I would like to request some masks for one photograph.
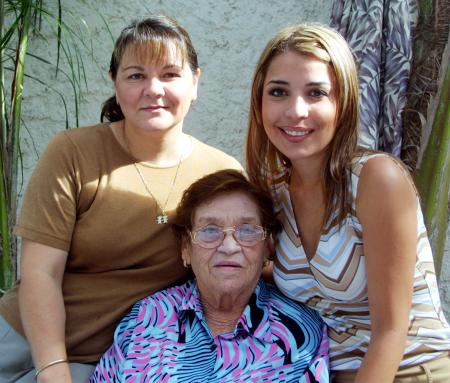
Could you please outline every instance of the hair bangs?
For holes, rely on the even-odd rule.
[[[140,39],[127,45],[122,57],[131,56],[135,58],[140,62],[150,63],[152,65],[159,66],[168,64],[171,65],[178,65],[182,67],[187,63],[187,51],[185,46],[181,42],[174,38],[163,36],[156,36],[156,38],[148,39]]]

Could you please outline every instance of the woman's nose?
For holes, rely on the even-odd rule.
[[[164,93],[164,88],[163,84],[158,77],[150,77],[147,82],[146,86],[144,90],[144,94],[147,96],[158,97],[163,95]]]
[[[234,237],[232,232],[231,231],[227,231],[226,233],[225,231],[225,236],[220,246],[219,247],[220,251],[222,251],[226,253],[230,253],[230,254],[241,250],[241,247]]]
[[[308,104],[302,96],[296,96],[298,97],[293,97],[289,106],[286,112],[286,114],[290,117],[299,118],[303,118],[307,117],[309,112],[309,108]]]

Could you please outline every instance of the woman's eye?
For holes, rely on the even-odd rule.
[[[254,234],[256,230],[257,230],[255,226],[251,224],[242,224],[244,225],[240,225],[236,230],[242,235],[250,235]]]
[[[140,73],[134,73],[130,75],[129,74],[128,79],[134,80],[137,80],[143,78],[143,75]]]
[[[196,239],[205,242],[213,242],[217,240],[222,234],[222,230],[215,226],[208,226],[200,229],[196,232]]]
[[[177,78],[182,76],[179,73],[175,72],[167,72],[169,73],[165,73],[164,76],[166,78]]]
[[[269,95],[275,97],[279,97],[286,96],[287,94],[287,93],[284,89],[278,88],[274,88],[269,90]]]
[[[214,226],[207,226],[199,230],[199,232],[203,233],[201,234],[212,235],[216,234],[221,231],[220,230],[218,227]]]
[[[328,92],[322,89],[315,89],[311,91],[310,94],[313,97],[324,97],[328,96]]]

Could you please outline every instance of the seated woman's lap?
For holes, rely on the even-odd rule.
[[[33,368],[31,353],[27,341],[13,329],[5,319],[0,315],[0,383],[5,383],[14,382]]]
[[[0,316],[0,383],[36,383],[35,372],[32,360],[31,352],[27,341],[19,334]],[[94,369],[95,365],[75,363],[69,363],[73,383],[85,383]]]
[[[450,363],[450,354],[448,356],[429,361],[419,365],[404,368],[400,368],[395,377],[394,383],[445,383],[450,382],[450,371],[449,367]],[[331,383],[353,383],[356,376],[356,372],[349,371],[345,372],[335,372],[331,374]]]
[[[95,369],[95,365],[75,363],[70,363],[69,366],[71,371],[72,381],[74,383],[86,383],[94,369]],[[33,369],[25,375],[19,379],[14,382],[16,383],[36,383],[35,374],[35,370]]]

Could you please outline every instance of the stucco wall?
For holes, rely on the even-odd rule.
[[[202,72],[198,100],[192,109],[185,124],[185,131],[242,159],[249,97],[249,86],[256,61],[264,45],[273,34],[283,26],[308,20],[328,22],[332,1],[312,1],[282,0],[263,2],[256,0],[198,0],[194,1],[176,0],[143,1],[93,0],[80,1],[62,0],[63,10],[67,22],[74,26],[71,16],[84,18],[90,30],[81,30],[85,43],[92,39],[94,65],[89,58],[89,50],[83,50],[89,87],[81,106],[80,126],[98,122],[101,103],[112,94],[112,87],[107,74],[113,42],[105,22],[115,39],[123,27],[136,18],[151,13],[161,13],[173,16],[189,31],[198,53]],[[39,153],[54,133],[64,128],[64,117],[62,103],[57,95],[40,87],[28,82],[25,91],[24,118],[34,139]],[[29,150],[30,136],[24,131],[24,149],[27,180],[29,171],[34,165],[37,157],[33,150]],[[45,66],[29,60],[27,70],[45,79],[55,76]],[[47,47],[40,43],[33,42],[31,48],[45,57],[54,56],[54,47]],[[50,83],[66,95],[70,90],[70,85],[62,75]],[[75,126],[73,118],[70,125]]]
[[[130,0],[62,0],[64,18],[86,45],[80,52],[83,57],[88,86],[84,88],[80,111],[79,126],[98,123],[101,103],[112,94],[112,87],[107,74],[113,39],[132,19],[151,13],[161,13],[173,16],[190,32],[194,44],[198,52],[202,71],[198,100],[193,107],[185,124],[185,131],[242,159],[249,97],[249,87],[254,66],[261,50],[270,37],[283,26],[304,21],[317,21],[328,23],[332,0],[274,0],[270,1],[248,0],[150,0],[146,1]],[[48,84],[44,87],[27,79],[25,86],[23,112],[24,129],[22,135],[22,145],[24,165],[24,186],[27,182],[40,153],[54,133],[65,128],[64,106],[60,98],[51,87],[67,96],[70,127],[77,125],[73,117],[74,106],[70,94],[71,84],[62,73],[55,77],[54,69],[30,58],[27,63],[27,72]],[[450,315],[450,272],[449,251],[447,246],[447,254],[444,259],[441,277],[441,284],[446,310]],[[55,45],[32,39],[30,51],[48,59],[55,58]],[[85,26],[77,22],[81,17],[85,22]]]

